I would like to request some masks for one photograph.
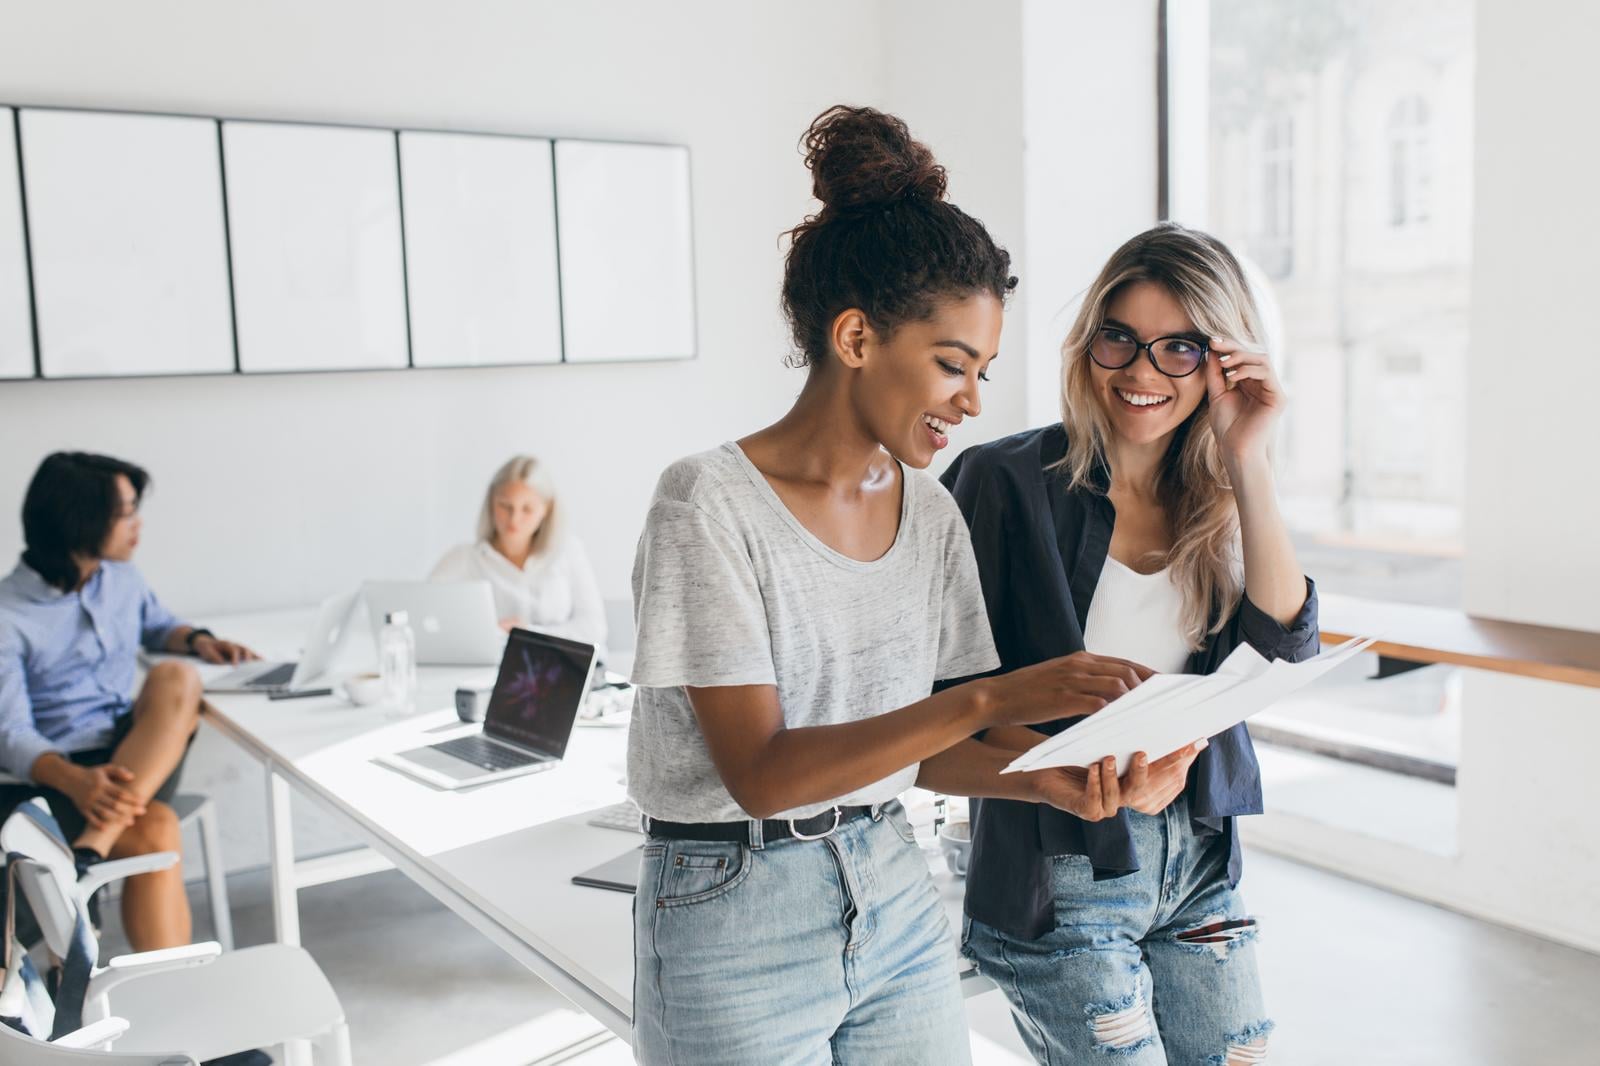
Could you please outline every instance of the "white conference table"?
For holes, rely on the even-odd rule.
[[[588,1014],[626,1040],[630,1032],[633,971],[631,895],[573,885],[570,878],[642,844],[642,837],[586,824],[593,810],[622,800],[626,728],[580,721],[560,767],[467,790],[439,790],[374,762],[374,757],[477,729],[458,722],[451,697],[457,684],[493,681],[493,667],[420,668],[417,713],[399,721],[381,707],[354,707],[340,695],[272,701],[255,694],[208,694],[212,708],[203,721],[260,761],[266,768],[273,914],[278,941],[299,943],[297,889],[392,865]],[[385,863],[348,856],[295,862],[289,796],[292,787],[344,821]],[[313,613],[308,609],[207,619],[213,629],[272,658],[294,658]],[[955,928],[959,929],[962,885],[938,865],[934,874]],[[968,970],[962,986],[969,996],[994,986]]]

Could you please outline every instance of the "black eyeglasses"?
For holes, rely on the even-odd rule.
[[[1102,327],[1091,342],[1089,350],[1092,360],[1103,369],[1115,370],[1127,367],[1144,351],[1152,364],[1160,373],[1172,378],[1186,377],[1196,371],[1204,361],[1210,345],[1191,336],[1170,336],[1157,338],[1147,344],[1141,343],[1126,331],[1115,327]]]

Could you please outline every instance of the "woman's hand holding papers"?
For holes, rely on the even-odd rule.
[[[1057,658],[974,683],[985,686],[988,706],[987,717],[991,725],[1026,725],[1091,714],[1130,691],[1153,674],[1148,668],[1130,661],[1083,651]]]
[[[1135,662],[1084,651],[1065,656],[983,680],[986,717],[992,723],[981,743],[983,749],[1020,754],[1048,740],[1041,732],[1020,727],[1067,717],[1092,715],[1155,675],[1153,671]],[[1183,791],[1191,764],[1206,742],[1188,745],[1152,763],[1141,753],[1119,779],[1116,756],[1109,756],[1087,767],[1053,767],[1016,774],[1005,788],[959,793],[1004,796],[1048,804],[1090,822],[1109,818],[1125,807],[1145,813],[1159,813]],[[970,781],[934,780],[937,760],[925,760],[919,784],[936,789],[973,786]]]
[[[1021,775],[1036,801],[1048,804],[1087,821],[1098,821],[1110,817],[1124,807],[1146,814],[1158,814],[1178,797],[1186,786],[1189,768],[1209,742],[1202,740],[1177,750],[1151,763],[1142,751],[1135,756],[1127,773],[1119,779],[1115,771],[1116,759],[1109,756],[1086,768],[1070,767],[1045,769]]]
[[[1113,816],[1122,804],[1121,785],[1115,772],[1113,760],[1106,760],[1111,765],[1096,764],[1087,768],[1068,767],[1047,769],[1026,774],[1026,787],[1034,793],[1034,799],[1072,814],[1086,821],[1098,821]]]
[[[1209,744],[1205,739],[1176,750],[1152,763],[1144,752],[1136,753],[1128,770],[1121,780],[1121,800],[1123,805],[1141,813],[1152,815],[1161,812],[1181,794],[1186,786],[1189,770],[1198,754]],[[1112,764],[1114,774],[1115,759],[1109,757],[1100,762]]]

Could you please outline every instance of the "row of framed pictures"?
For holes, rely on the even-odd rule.
[[[689,157],[680,146],[282,123],[134,113],[0,107],[0,378],[57,378],[226,373],[258,373],[690,358],[696,349]]]

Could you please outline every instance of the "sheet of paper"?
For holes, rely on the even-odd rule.
[[[1078,725],[1044,741],[1012,762],[1004,772],[1018,772],[1061,766],[1085,766],[1107,756],[1116,756],[1119,775],[1125,773],[1135,752],[1144,751],[1153,761],[1191,742],[1219,734],[1310,683],[1368,647],[1373,641],[1357,638],[1303,662],[1267,661],[1247,645],[1239,646],[1212,675],[1157,675]]]
[[[1206,679],[1194,675],[1158,674],[1082,722],[1040,743],[1020,758],[1017,763],[1027,762],[1028,766],[1049,765],[1048,760],[1055,750],[1069,743],[1077,743],[1080,737],[1091,737],[1113,729],[1118,719],[1146,708],[1158,706],[1169,701],[1178,700]]]
[[[1216,696],[1242,679],[1264,673],[1269,667],[1268,662],[1247,645],[1240,645],[1212,675],[1157,674],[1132,692],[1108,705],[1087,720],[1037,746],[1016,761],[1015,768],[1020,770],[1059,764],[1052,759],[1054,753],[1067,744],[1093,746],[1090,739],[1113,734],[1127,718],[1159,704],[1180,701],[1191,704]]]

